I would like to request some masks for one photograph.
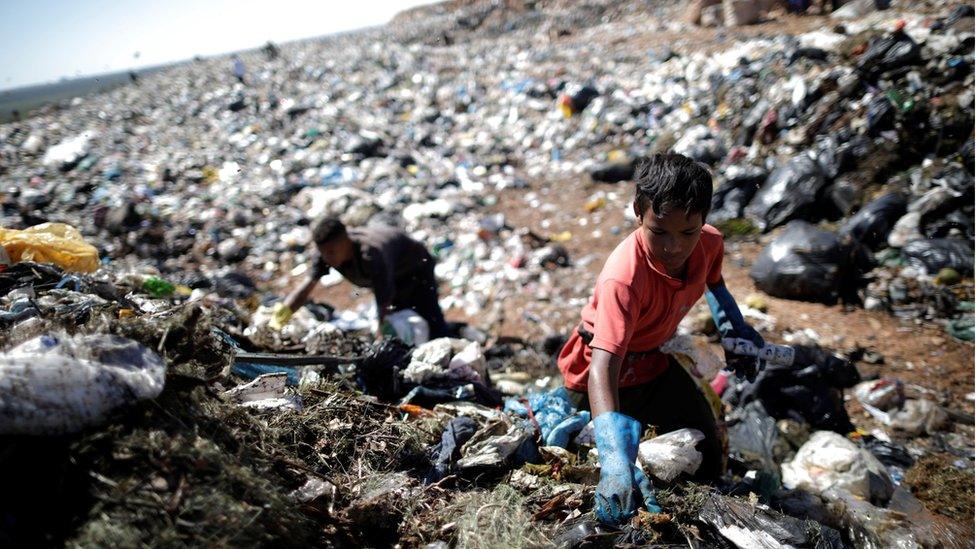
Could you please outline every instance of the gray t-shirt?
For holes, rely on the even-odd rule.
[[[328,265],[321,257],[313,258],[312,277],[319,278],[334,268],[354,285],[373,289],[378,308],[384,309],[416,293],[421,285],[432,285],[434,260],[422,243],[418,242],[399,229],[382,225],[348,229],[347,233],[354,245],[354,253],[351,260],[339,266]]]

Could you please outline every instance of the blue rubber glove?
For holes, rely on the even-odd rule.
[[[640,423],[628,416],[615,412],[607,412],[598,416],[594,421],[594,429],[601,467],[600,480],[596,488],[595,505],[597,518],[603,523],[614,526],[624,523],[636,514],[640,503],[634,495],[642,499],[647,510],[652,513],[660,513],[661,509],[657,503],[651,483],[636,464],[640,430]]]
[[[587,411],[581,411],[564,419],[551,430],[545,437],[545,442],[546,446],[557,446],[563,448],[567,448],[572,437],[580,432],[590,421],[590,413]]]
[[[758,348],[762,348],[765,344],[764,340],[760,334],[745,322],[737,305],[724,283],[709,287],[705,295],[717,328],[722,338],[737,338],[746,339],[753,342]],[[752,357],[737,355],[726,351],[725,355],[727,367],[734,372],[738,378],[744,377],[749,381],[754,381],[758,372],[763,370],[765,366],[765,361]]]

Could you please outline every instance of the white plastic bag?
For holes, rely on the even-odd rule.
[[[392,331],[390,335],[394,335],[408,345],[420,345],[429,341],[429,325],[425,319],[411,309],[404,309],[395,312],[389,315],[385,319],[385,323]],[[384,326],[384,332],[388,331],[386,326]]]
[[[140,400],[155,398],[163,389],[166,367],[161,358],[149,349],[132,340],[113,335],[94,334],[73,336],[38,336],[0,355],[0,434],[54,435],[72,433],[101,423],[116,409]]]
[[[404,379],[412,383],[423,384],[430,380],[450,380],[482,383],[486,378],[486,361],[478,343],[455,338],[439,338],[420,345],[413,352],[410,363],[403,373]]]
[[[822,493],[829,488],[840,489],[862,499],[886,501],[890,497],[894,487],[886,468],[867,450],[859,447],[852,441],[836,433],[829,431],[818,431],[799,449],[794,459],[782,465],[782,480],[785,487],[791,489],[803,489],[816,493]]]
[[[670,482],[676,478],[682,473],[694,474],[700,466],[703,458],[702,453],[695,449],[696,444],[705,438],[702,432],[696,429],[685,428],[652,438],[641,443],[638,449],[638,463],[656,477],[665,482]]]
[[[710,382],[724,366],[722,359],[709,349],[707,342],[704,338],[695,338],[689,335],[677,334],[659,347],[660,352],[671,355],[694,376]]]

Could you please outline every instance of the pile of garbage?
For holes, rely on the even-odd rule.
[[[656,482],[664,515],[640,515],[618,530],[596,523],[591,510],[599,469],[589,412],[575,410],[557,376],[531,377],[524,367],[527,353],[546,365],[555,358],[543,349],[441,337],[412,347],[395,338],[372,344],[369,329],[343,330],[332,320],[296,316],[308,346],[293,346],[287,332],[270,345],[254,335],[246,298],[223,298],[215,291],[195,301],[175,290],[160,298],[158,284],[62,270],[54,265],[21,261],[0,272],[0,303],[10,324],[0,343],[0,430],[5,450],[0,460],[6,490],[0,502],[5,543],[83,544],[187,543],[204,537],[219,543],[269,543],[283,539],[326,545],[395,543],[522,546],[548,543],[577,548],[603,539],[607,543],[675,543],[693,536],[710,545],[752,547],[764,543],[940,546],[968,539],[956,521],[971,518],[972,448],[952,414],[921,389],[890,378],[863,382],[849,360],[817,346],[796,346],[793,366],[769,366],[752,382],[726,379],[704,336],[679,335],[664,347],[702,383],[712,382],[729,408],[729,473],[713,488],[690,481],[703,459],[695,446],[704,436],[693,429],[646,434],[637,461]],[[854,428],[843,404],[843,390],[853,388],[852,395],[885,427],[870,431]]]
[[[791,367],[770,367],[752,383],[723,379],[704,350],[685,362],[723,398],[730,422],[728,476],[716,487],[688,481],[700,462],[695,432],[653,433],[641,445],[640,459],[659,488],[663,516],[642,515],[619,531],[595,523],[591,511],[597,468],[586,416],[562,397],[553,358],[593,286],[585,268],[606,254],[571,255],[569,243],[580,236],[621,235],[632,191],[624,187],[640,158],[671,149],[709,164],[717,182],[710,220],[729,237],[765,244],[750,272],[760,290],[780,298],[849,303],[917,322],[940,322],[956,340],[973,340],[973,9],[968,5],[895,3],[806,32],[714,41],[718,49],[609,47],[607,37],[633,38],[636,20],[665,31],[686,29],[667,5],[530,1],[514,12],[481,1],[439,17],[403,16],[397,26],[241,54],[248,73],[238,80],[226,59],[199,59],[0,127],[0,461],[5,489],[0,499],[0,540],[12,543],[103,545],[181,544],[204,539],[220,545],[274,543],[497,546],[604,543],[699,543],[710,546],[826,545],[935,546],[970,540],[957,526],[972,518],[973,419],[927,389],[890,378],[863,380],[846,356],[808,344]],[[279,332],[262,321],[293,278],[310,269],[309,220],[325,212],[352,226],[380,223],[401,226],[433,250],[447,316],[473,319],[460,338],[374,343],[368,332],[377,314],[361,299],[307,305]],[[582,211],[564,209],[559,183],[583,177],[593,184]],[[497,328],[514,310],[538,330],[508,339]],[[514,222],[523,209],[540,219],[536,231]],[[764,314],[746,306],[746,316],[761,326]],[[498,208],[515,191],[518,209]],[[693,348],[708,349],[696,331]]]
[[[305,268],[308,219],[325,212],[340,213],[347,226],[380,223],[401,225],[434,249],[449,290],[445,305],[472,318],[532,288],[540,298],[575,289],[555,271],[599,258],[571,258],[563,245],[581,231],[620,232],[621,226],[599,228],[605,209],[627,210],[628,191],[597,192],[587,201],[588,223],[567,227],[551,196],[531,193],[523,203],[555,219],[539,234],[508,223],[504,212],[490,213],[502,191],[574,176],[609,183],[630,180],[637,158],[671,149],[711,165],[717,185],[711,220],[730,236],[760,232],[773,237],[752,273],[759,287],[772,295],[794,299],[853,302],[909,318],[944,323],[955,338],[971,338],[973,290],[973,97],[972,8],[948,3],[918,14],[900,3],[811,32],[727,41],[721,51],[607,51],[597,35],[622,30],[633,17],[662,16],[657,5],[634,14],[610,1],[607,22],[579,7],[579,41],[551,42],[540,37],[555,8],[536,6],[539,21],[458,45],[424,46],[379,30],[280,47],[272,57],[262,50],[242,57],[250,73],[238,83],[222,59],[198,60],[104,94],[75,99],[70,104],[1,128],[4,227],[24,229],[45,222],[63,222],[79,229],[120,272],[151,272],[196,289],[205,277],[244,274],[257,285],[301,274]],[[778,228],[803,221],[816,226],[779,233]],[[578,303],[561,301],[552,309],[578,310]]]

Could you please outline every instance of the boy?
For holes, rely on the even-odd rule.
[[[448,336],[448,329],[438,302],[437,283],[434,274],[435,261],[424,246],[399,229],[382,226],[375,226],[347,229],[341,221],[333,217],[326,216],[316,219],[311,226],[312,240],[318,251],[318,257],[313,259],[309,277],[281,303],[275,305],[270,326],[279,330],[290,318],[294,310],[305,304],[320,278],[334,268],[356,286],[372,288],[374,294],[380,328],[387,314],[398,310],[412,309],[427,321],[431,339]]]
[[[686,427],[700,430],[706,437],[698,446],[704,458],[696,476],[707,479],[722,475],[723,451],[711,408],[683,367],[655,349],[673,336],[680,321],[707,289],[708,301],[722,337],[742,337],[762,346],[762,337],[745,323],[722,278],[723,236],[705,221],[712,197],[712,179],[707,169],[682,154],[656,155],[637,168],[634,210],[640,226],[613,250],[598,278],[592,298],[582,311],[582,322],[561,351],[557,362],[574,405],[592,412],[602,474],[595,494],[597,517],[607,524],[620,524],[635,514],[641,498],[649,512],[660,512],[649,481],[635,465],[639,436],[649,424],[661,434]],[[761,366],[755,359],[726,354],[728,367],[751,378]]]

